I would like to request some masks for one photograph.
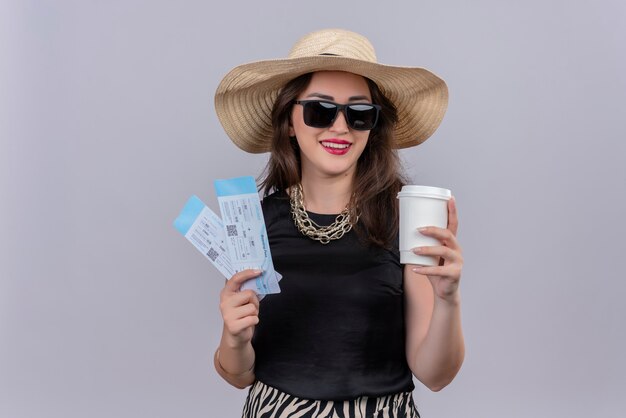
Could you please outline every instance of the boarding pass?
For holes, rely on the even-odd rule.
[[[174,227],[224,275],[228,280],[237,272],[249,268],[259,268],[263,270],[262,275],[243,284],[241,289],[251,289],[260,295],[281,292],[277,282],[283,277],[274,270],[268,243],[261,244],[263,236],[257,239],[253,239],[252,228],[265,230],[264,221],[261,229],[254,225],[249,225],[241,235],[246,236],[253,242],[238,243],[239,251],[233,251],[234,257],[230,257],[234,234],[242,229],[241,225],[231,222],[228,229],[219,217],[196,196],[191,196],[174,222]],[[241,250],[247,247],[259,246],[269,249],[263,255],[269,257],[269,261],[264,259],[250,257],[253,251],[245,252]],[[227,238],[228,230],[231,236]],[[241,262],[242,257],[247,262]],[[233,264],[232,259],[238,260]],[[234,230],[232,225],[236,225]]]
[[[246,283],[254,282],[258,294],[272,294],[280,292],[279,277],[274,269],[261,205],[255,182],[253,177],[248,176],[222,180],[218,180],[214,182],[224,228],[226,247],[230,256],[232,267],[236,272],[247,269],[258,268],[262,269],[262,274]]]

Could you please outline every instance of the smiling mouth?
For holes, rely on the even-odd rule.
[[[342,142],[320,141],[321,145],[327,148],[338,149],[340,150],[349,148],[352,144],[351,144],[347,142]]]

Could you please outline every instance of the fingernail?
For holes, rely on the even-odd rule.
[[[422,228],[418,228],[418,230],[420,233],[427,232],[428,228],[426,227],[420,227]]]
[[[424,267],[420,266],[418,266],[413,268],[412,267],[412,271],[418,273],[424,269]]]
[[[418,248],[414,248],[413,251],[414,253],[418,254],[422,252],[423,250],[423,248],[421,247],[416,247]]]
[[[257,268],[258,269],[254,269],[254,272],[257,274],[261,274],[262,272],[262,270]]]

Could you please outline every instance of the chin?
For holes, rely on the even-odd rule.
[[[353,166],[349,167],[334,167],[322,170],[322,172],[330,177],[341,177],[346,176],[352,172],[353,172],[352,167]]]

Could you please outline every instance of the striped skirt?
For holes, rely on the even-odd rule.
[[[419,414],[415,406],[411,392],[400,393],[379,397],[360,397],[353,400],[341,401],[330,401],[301,399],[269,386],[257,380],[250,389],[243,410],[242,418],[376,418],[419,418]]]

